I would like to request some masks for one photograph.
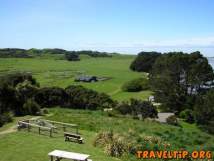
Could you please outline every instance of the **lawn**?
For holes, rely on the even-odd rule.
[[[56,149],[81,153],[90,154],[93,161],[114,161],[118,160],[118,159],[106,156],[102,150],[102,149],[95,148],[92,144],[92,139],[94,135],[94,133],[86,131],[82,132],[86,141],[84,144],[79,144],[71,142],[65,142],[63,136],[61,137],[55,137],[51,138],[47,136],[41,135],[39,135],[35,133],[30,133],[21,131],[21,132],[12,133],[5,135],[0,135],[0,161],[45,161],[49,160],[48,155],[49,152]]]
[[[135,78],[146,77],[145,73],[140,73],[134,72],[129,69],[130,64],[134,58],[134,56],[122,55],[117,55],[110,58],[93,58],[86,56],[81,56],[81,61],[71,62],[64,60],[59,57],[55,56],[47,56],[32,58],[0,58],[0,73],[10,72],[21,71],[31,72],[36,79],[40,83],[41,87],[49,86],[53,86],[66,87],[72,84],[80,84],[84,86],[95,90],[100,92],[104,92],[112,96],[112,98],[122,101],[131,98],[147,99],[151,93],[150,91],[129,93],[121,91],[121,86],[126,82]],[[74,82],[74,77],[81,74],[88,75],[93,75],[101,77],[108,77],[112,79],[104,81],[93,83],[78,83]]]

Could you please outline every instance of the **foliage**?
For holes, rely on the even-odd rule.
[[[28,52],[24,49],[10,48],[3,48],[5,49],[0,49],[0,58],[12,58],[10,57],[19,58],[30,58],[31,56],[26,53]]]
[[[154,65],[150,74],[150,79],[153,89],[155,93],[155,97],[162,105],[166,110],[178,113],[187,108],[192,109],[195,102],[197,96],[201,93],[210,88],[206,83],[214,81],[214,74],[211,66],[208,64],[208,60],[199,53],[201,52],[196,52],[189,54],[184,53],[180,52],[174,52],[172,53],[168,53],[158,57]]]
[[[194,108],[195,112],[195,116],[196,122],[197,124],[203,126],[208,132],[213,133],[214,133],[214,100],[214,90],[211,90],[204,95],[198,98],[197,102]]]
[[[34,99],[37,103],[43,107],[51,107],[59,105],[59,106],[63,106],[67,100],[67,95],[64,89],[63,88],[55,87],[46,87],[39,89],[37,93],[35,94]]]
[[[72,52],[77,54],[78,55],[87,55],[93,57],[113,57],[111,56],[117,54],[115,53],[111,53],[103,52],[93,51],[87,50],[83,50],[81,51],[72,51]]]
[[[65,59],[69,61],[79,61],[80,59],[79,60],[79,55],[74,52],[70,52],[65,54]]]
[[[94,146],[98,146],[103,147],[106,154],[113,157],[120,157],[125,154],[124,153],[128,152],[128,147],[127,143],[123,137],[118,134],[114,134],[111,130],[110,132],[102,132],[98,133],[94,141]]]
[[[66,88],[65,91],[68,96],[68,102],[66,106],[67,107],[77,108],[80,109],[86,109],[95,110],[99,108],[111,108],[114,104],[115,102],[107,95],[103,93],[99,93],[93,90],[85,88],[82,86],[77,86],[71,85]]]
[[[23,72],[16,72],[14,73],[5,74],[0,77],[0,81],[9,85],[13,87],[17,87],[15,86],[25,81],[29,81],[30,84],[38,86],[40,85],[37,83],[35,77],[34,79],[31,73]]]
[[[151,104],[152,103],[148,101],[144,101],[133,99],[131,99],[130,102],[126,103],[128,102],[123,102],[117,106],[116,110],[118,110],[121,114],[125,115],[126,114],[132,115],[134,117],[139,117],[139,115],[142,119],[149,118],[156,118],[157,116],[157,112],[158,114],[156,107]]]
[[[179,125],[177,117],[174,115],[170,116],[166,119],[166,121],[167,123],[171,125],[178,126]]]
[[[131,69],[134,71],[143,72],[148,72],[146,73],[150,72],[151,68],[152,70],[152,67],[156,60],[161,54],[162,53],[154,52],[140,52],[134,61],[131,63],[130,68]]]
[[[125,83],[122,87],[122,90],[128,92],[138,92],[144,90],[148,90],[149,88],[149,83],[148,79],[144,78],[137,78],[139,79],[135,79]]]
[[[25,114],[36,115],[40,115],[41,113],[40,107],[41,109],[40,105],[33,100],[32,99],[28,99],[24,104],[23,106],[24,114],[27,115]]]
[[[1,114],[0,115],[0,127],[4,125],[5,123],[12,122],[13,118],[11,117],[13,117],[12,113],[8,112],[6,112]]]
[[[190,123],[194,123],[195,119],[194,118],[194,111],[190,109],[186,109],[182,111],[181,111],[179,115],[179,117],[184,119],[186,122]]]
[[[19,95],[21,100],[25,101],[30,98],[32,98],[39,89],[38,86],[34,85],[32,85],[32,83],[30,81],[26,80],[25,81],[18,84],[17,84],[15,88]]]

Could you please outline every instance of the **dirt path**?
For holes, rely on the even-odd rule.
[[[0,132],[0,135],[8,134],[9,133],[16,132],[17,130],[16,125],[14,125],[5,130]]]
[[[17,131],[17,126],[15,125],[13,125],[3,131],[0,132],[0,135],[2,135],[15,132]],[[39,116],[34,117],[30,118],[30,120],[37,119],[41,117]],[[16,123],[15,121],[14,123]]]
[[[120,92],[122,90],[120,88],[116,89],[116,90],[109,93],[107,93],[111,96],[112,96]]]

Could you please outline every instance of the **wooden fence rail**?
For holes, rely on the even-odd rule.
[[[52,137],[53,129],[54,128],[52,128],[41,126],[34,124],[22,121],[19,121],[18,124],[18,130],[19,130],[23,127],[28,129],[28,132],[30,132],[31,127],[39,128],[38,129],[39,134],[41,134],[41,130],[49,131],[49,136]]]

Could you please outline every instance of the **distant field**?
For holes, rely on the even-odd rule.
[[[71,62],[64,60],[59,56],[44,56],[41,58],[0,58],[0,73],[19,71],[23,71],[32,72],[33,76],[35,77],[42,87],[47,86],[56,86],[65,87],[72,84],[80,84],[86,87],[91,88],[100,92],[104,92],[112,96],[112,98],[119,100],[126,100],[130,98],[147,99],[149,95],[151,95],[150,91],[139,92],[133,93],[129,93],[121,91],[121,86],[126,82],[135,78],[141,77],[145,77],[147,75],[140,73],[134,72],[129,69],[129,65],[134,58],[134,56],[120,56],[116,55],[111,58],[93,58],[86,56],[82,56],[80,61],[75,62]],[[74,77],[79,74],[92,75],[103,77],[110,77],[110,80],[93,83],[74,83]]]

